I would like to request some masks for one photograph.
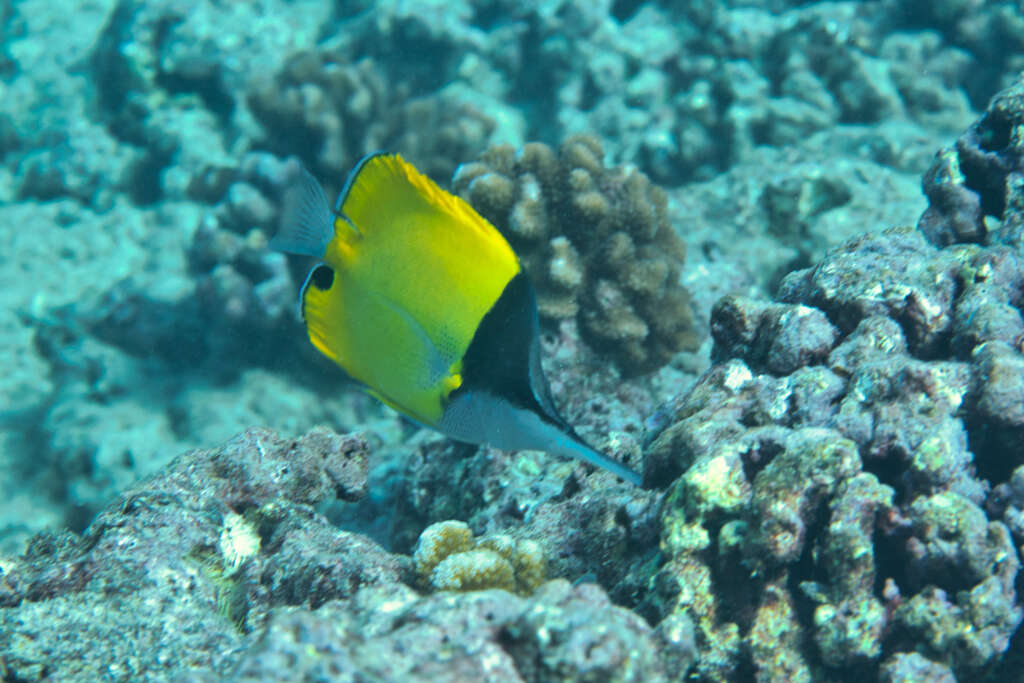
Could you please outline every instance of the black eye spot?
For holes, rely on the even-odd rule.
[[[333,269],[325,265],[318,265],[313,271],[310,276],[310,284],[320,290],[327,290],[332,286],[334,278],[334,273]]]

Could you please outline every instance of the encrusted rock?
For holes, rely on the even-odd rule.
[[[984,115],[961,136],[953,147],[942,150],[938,155],[935,163],[924,177],[923,186],[930,204],[919,220],[918,227],[929,240],[940,246],[960,242],[986,243],[991,231],[987,217],[998,218],[1003,224],[995,239],[1019,249],[1024,243],[1024,206],[1020,199],[1024,194],[1024,135],[1024,83],[1019,82],[994,97]]]

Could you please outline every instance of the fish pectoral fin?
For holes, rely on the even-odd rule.
[[[319,183],[305,168],[301,168],[298,177],[285,191],[283,199],[283,207],[278,233],[269,243],[270,248],[283,252],[316,257],[323,257],[334,234],[334,215]]]

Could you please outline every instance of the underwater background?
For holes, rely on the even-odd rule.
[[[1024,680],[1024,573],[1024,6],[1017,0],[452,1],[0,0],[0,349],[0,680],[657,681]],[[557,405],[588,442],[645,474],[642,488],[573,460],[460,445],[410,422],[358,390],[308,343],[295,304],[308,264],[266,249],[280,218],[282,195],[301,161],[334,197],[353,165],[375,149],[399,153],[442,186],[465,198],[509,239],[537,288],[545,366]]]

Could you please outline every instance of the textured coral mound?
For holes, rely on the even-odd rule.
[[[422,532],[413,557],[417,573],[423,584],[435,590],[470,591],[498,588],[528,596],[534,592],[546,579],[546,560],[538,544],[531,540],[517,540],[503,533],[476,540],[467,524],[452,520],[431,524]]]
[[[529,143],[518,151],[509,146],[492,146],[475,162],[461,166],[454,177],[455,191],[465,198],[510,240],[535,284],[541,318],[551,322],[575,317],[585,341],[610,356],[627,375],[639,374],[662,366],[677,352],[695,345],[689,294],[678,281],[686,249],[668,222],[665,192],[651,183],[646,174],[627,166],[606,168],[601,144],[593,137],[575,136],[566,140],[556,152],[542,143]]]
[[[649,611],[691,619],[698,636],[696,671],[709,680],[735,676],[738,657],[748,654],[759,680],[817,680],[826,672],[879,670],[881,680],[1000,680],[1017,675],[1022,649],[1021,555],[1024,539],[1024,215],[1024,81],[995,96],[986,113],[949,149],[941,151],[923,183],[930,204],[917,225],[864,235],[832,250],[817,264],[784,277],[774,303],[730,295],[715,303],[710,320],[715,366],[669,407],[669,424],[647,448],[646,473],[651,480],[676,478],[663,507],[661,550],[667,560],[650,582]]]
[[[1004,246],[936,248],[912,228],[895,228],[847,242],[814,267],[788,275],[774,304],[730,295],[712,308],[713,357],[721,361],[671,406],[669,424],[647,449],[647,476],[667,479],[682,470],[665,500],[661,546],[667,561],[650,582],[649,609],[692,618],[699,637],[697,670],[708,679],[732,676],[738,654],[747,651],[763,679],[809,680],[816,666],[832,669],[881,665],[887,670],[920,666],[914,651],[967,681],[1000,664],[1024,618],[1020,600],[1020,482],[1024,480],[1020,399],[1024,370],[1019,344],[1020,316],[1003,308],[1024,283],[1022,259]],[[758,608],[754,614],[736,607],[735,595]]]

